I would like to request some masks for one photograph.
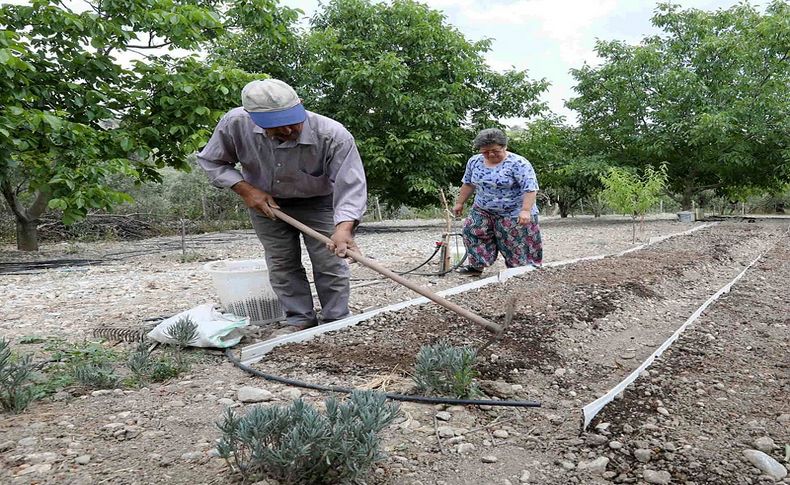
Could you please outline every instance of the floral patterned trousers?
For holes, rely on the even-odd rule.
[[[496,215],[473,206],[464,222],[462,236],[468,252],[467,260],[469,265],[480,269],[492,265],[500,252],[508,268],[523,266],[530,264],[538,266],[542,264],[542,239],[537,215],[533,214],[530,222],[525,225],[518,224],[518,218]]]

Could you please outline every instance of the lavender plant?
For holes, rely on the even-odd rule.
[[[384,394],[368,391],[354,391],[348,400],[342,403],[331,397],[326,400],[326,413],[322,414],[313,406],[300,399],[295,400],[288,406],[260,406],[252,408],[245,416],[239,416],[232,409],[227,410],[218,426],[223,434],[217,449],[230,467],[241,474],[245,480],[253,481],[268,478],[291,484],[328,484],[353,483],[363,478],[374,463],[382,458],[378,433],[392,422],[399,412],[397,403],[387,402]]]
[[[418,391],[428,395],[461,398],[473,398],[482,394],[474,380],[479,374],[474,365],[477,355],[476,349],[466,347],[455,347],[444,341],[433,345],[425,345],[421,347],[416,359],[415,370],[413,378]]]

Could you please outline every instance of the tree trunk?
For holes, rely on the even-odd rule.
[[[567,218],[570,212],[570,207],[568,203],[561,199],[561,200],[558,201],[558,205],[560,210],[560,214],[561,218]]]
[[[39,248],[38,243],[37,220],[31,221],[24,221],[17,218],[16,223],[17,249],[21,251],[38,251]]]
[[[681,206],[683,211],[693,210],[692,204],[693,202],[693,188],[691,185],[687,185],[683,191],[681,202]]]
[[[37,226],[39,221],[39,217],[46,211],[50,196],[48,190],[38,190],[32,203],[29,208],[25,208],[20,202],[17,196],[18,191],[14,189],[6,173],[0,173],[0,190],[15,218],[17,241],[17,248],[22,251],[36,251],[39,249],[38,244],[38,235]]]

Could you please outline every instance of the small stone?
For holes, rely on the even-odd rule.
[[[754,445],[756,449],[765,453],[770,453],[776,447],[775,443],[772,438],[768,437],[761,437],[754,440]]]
[[[105,389],[103,390],[98,390],[91,392],[91,395],[95,397],[97,397],[111,394],[113,390],[109,390]]]
[[[245,386],[241,388],[237,391],[237,399],[244,403],[251,403],[271,401],[274,397],[273,393],[267,390],[258,388]]]
[[[492,455],[485,455],[481,457],[482,462],[485,463],[495,463],[499,460],[496,456]]]
[[[615,440],[616,441],[613,441],[609,442],[609,448],[613,449],[614,450],[618,450],[622,448],[623,448],[623,443]]]
[[[522,483],[527,483],[529,482],[531,478],[531,474],[529,470],[523,470],[519,480]]]
[[[450,438],[456,435],[455,431],[452,427],[448,426],[442,426],[437,428],[437,432],[439,436],[439,437],[446,438]]]
[[[12,449],[15,448],[16,444],[14,441],[9,441],[11,440],[0,443],[0,452],[4,452]]]
[[[671,479],[671,474],[667,471],[663,470],[659,471],[649,470],[651,469],[645,469],[643,473],[643,479],[648,483],[658,485],[666,485],[670,483]]]
[[[563,378],[566,373],[566,369],[564,368],[557,368],[554,373],[554,376],[558,378]]]
[[[563,424],[561,423],[565,420],[560,416],[555,414],[548,414],[547,417],[550,423],[556,425]]]
[[[611,424],[607,422],[603,422],[605,423],[599,423],[599,424],[595,426],[595,429],[600,432],[607,431]]]
[[[588,434],[585,438],[585,443],[590,446],[600,446],[604,444],[608,441],[608,438],[602,435],[591,433],[593,434]]]
[[[629,434],[633,433],[634,432],[634,428],[629,424],[624,424],[622,428],[623,432]]]
[[[782,424],[790,424],[790,414],[786,413],[782,413],[784,414],[780,414],[777,418],[776,421]]]
[[[291,388],[284,390],[282,394],[284,398],[290,401],[296,400],[302,397],[302,393],[300,389]]]
[[[235,405],[236,403],[233,399],[227,398],[221,398],[217,400],[218,405],[219,404],[227,407],[231,407]]]
[[[564,469],[569,471],[575,469],[576,465],[572,462],[567,460],[563,460],[560,462],[560,466]]]
[[[788,473],[785,467],[770,456],[760,451],[754,450],[744,450],[743,453],[747,460],[753,465],[764,473],[770,476],[776,481],[784,479]]]
[[[634,359],[636,356],[636,351],[634,350],[628,350],[626,351],[620,355],[620,358],[626,360]]]
[[[77,464],[84,465],[88,464],[91,460],[91,455],[81,455],[77,457],[76,456],[75,461]]]
[[[181,400],[174,400],[167,402],[167,404],[166,405],[170,407],[185,407],[185,402]]]
[[[437,420],[442,421],[448,421],[450,420],[452,416],[450,412],[444,411],[439,411],[441,412],[437,412],[435,416],[436,416]]]
[[[652,455],[652,451],[648,449],[638,449],[633,452],[634,457],[641,463],[648,463],[651,459]]]
[[[30,454],[25,456],[25,461],[32,464],[47,463],[52,463],[59,460],[59,455],[53,452],[43,452],[41,453],[36,453]]]
[[[660,414],[668,417],[670,414],[668,410],[666,408],[662,407],[659,407],[655,410]]]
[[[597,474],[599,475],[604,473],[609,462],[609,457],[599,457],[594,460],[590,461],[583,461],[579,462],[577,469],[581,472],[585,472],[591,474]]]
[[[499,381],[485,380],[481,380],[479,383],[481,388],[490,395],[498,397],[505,399],[512,397],[514,394],[511,384],[505,382]]]
[[[494,430],[492,434],[495,438],[504,439],[508,438],[509,437],[509,433],[505,430]]]
[[[470,453],[471,452],[475,450],[475,445],[471,443],[462,443],[457,446],[457,453],[462,454]]]
[[[186,461],[196,461],[202,458],[204,453],[200,452],[188,452],[181,455],[181,458]]]
[[[48,463],[42,463],[40,464],[36,464],[24,469],[16,474],[20,476],[32,474],[44,474],[49,472],[52,468],[52,464]]]

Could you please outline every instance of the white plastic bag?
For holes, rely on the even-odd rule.
[[[193,308],[166,319],[161,322],[146,335],[151,339],[160,343],[175,344],[175,340],[168,337],[170,327],[183,317],[189,317],[197,326],[198,338],[189,345],[196,347],[208,347],[225,348],[234,346],[240,341],[243,335],[242,328],[249,326],[249,317],[242,317],[227,313],[223,313],[216,309],[214,304],[208,303]]]

